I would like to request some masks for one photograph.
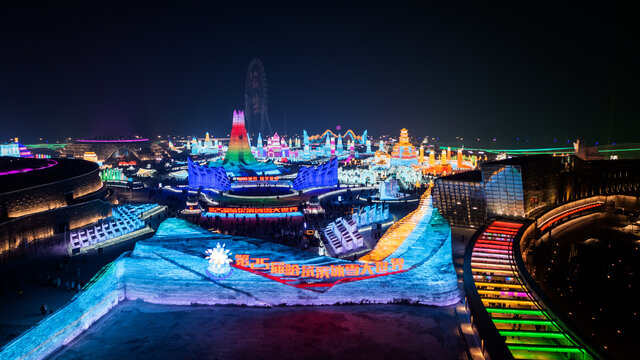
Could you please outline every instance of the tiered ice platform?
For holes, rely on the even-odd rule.
[[[112,216],[97,224],[83,227],[69,232],[69,249],[71,253],[83,252],[98,246],[102,247],[154,231],[147,227],[144,219],[164,209],[164,206],[160,206],[156,204],[143,204],[139,205],[123,205],[112,208]]]

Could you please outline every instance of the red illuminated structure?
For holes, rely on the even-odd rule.
[[[244,176],[242,177],[237,177],[233,179],[236,181],[278,181],[280,177],[276,176]]]
[[[597,203],[583,206],[573,209],[568,210],[564,212],[549,219],[540,225],[539,229],[542,231],[561,220],[574,214],[599,207],[603,205],[603,203],[599,202]]]
[[[290,206],[288,207],[259,208],[240,208],[218,207],[209,207],[207,211],[211,213],[230,214],[274,214],[287,213],[298,212],[298,206]]]
[[[393,258],[388,261],[338,264],[329,264],[325,266],[279,262],[269,262],[269,258],[252,258],[247,254],[236,254],[234,263],[229,264],[235,268],[252,273],[286,285],[321,293],[325,292],[337,284],[362,280],[402,273],[410,270],[413,268],[404,268],[404,258]]]

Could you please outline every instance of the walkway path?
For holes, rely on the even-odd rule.
[[[378,242],[374,249],[368,254],[359,259],[362,261],[382,261],[396,251],[410,237],[420,236],[431,219],[432,206],[431,199],[431,188],[428,188],[422,196],[419,203],[418,208],[394,224],[389,228]]]
[[[546,308],[526,286],[516,265],[512,248],[512,243],[522,224],[502,221],[494,221],[480,236],[474,246],[471,261],[471,267],[477,291],[498,332],[505,340],[507,346],[515,359],[592,359],[589,355],[555,319]]]

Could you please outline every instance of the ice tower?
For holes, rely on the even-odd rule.
[[[252,154],[245,126],[244,115],[244,111],[234,111],[232,128],[230,138],[229,146],[224,158],[223,165],[233,165],[237,166],[242,165],[249,165],[254,164],[257,162]]]

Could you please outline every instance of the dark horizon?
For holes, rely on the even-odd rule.
[[[339,126],[361,133],[366,128],[371,136],[396,135],[405,126],[414,138],[429,136],[452,142],[460,135],[469,148],[478,143],[486,146],[494,136],[502,144],[522,147],[565,143],[579,137],[591,142],[607,143],[640,142],[639,115],[640,78],[636,24],[632,22],[630,10],[616,4],[590,4],[528,7],[511,3],[495,6],[473,3],[464,5],[442,4],[393,9],[370,3],[366,9],[357,5],[216,5],[204,3],[179,4],[155,2],[154,3],[60,4],[32,7],[22,4],[3,5],[1,13],[0,54],[0,117],[3,143],[16,136],[35,143],[41,137],[52,140],[105,135],[139,135],[151,137],[168,134],[225,136],[230,130],[232,110],[243,108],[245,73],[252,58],[262,59],[268,83],[269,115],[273,129],[281,133],[316,133]]]

